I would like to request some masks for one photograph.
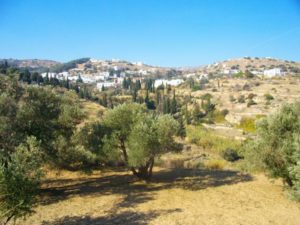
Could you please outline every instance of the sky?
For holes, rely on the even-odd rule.
[[[83,57],[89,57],[99,59],[122,59],[132,61],[141,61],[150,65],[179,67],[184,66],[198,66],[222,60],[247,56],[258,57],[271,57],[289,60],[300,61],[300,0],[176,0],[0,0],[0,58],[35,59],[50,59],[64,62]]]

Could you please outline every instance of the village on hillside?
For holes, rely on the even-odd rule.
[[[116,59],[108,60],[104,60],[90,59],[86,62],[76,65],[76,67],[62,72],[45,72],[41,74],[43,78],[56,78],[60,80],[68,80],[72,82],[80,82],[93,85],[100,91],[104,88],[116,88],[122,86],[125,78],[131,78],[133,81],[140,80],[142,83],[145,78],[151,78],[155,80],[154,86],[157,87],[163,85],[177,86],[184,82],[187,78],[192,78],[198,81],[215,77],[242,77],[244,73],[248,76],[255,76],[262,78],[283,77],[287,75],[292,75],[300,72],[300,64],[292,61],[283,61],[270,58],[255,58],[245,57],[234,60],[227,60],[194,69],[169,68],[150,66],[140,62],[130,62]]]

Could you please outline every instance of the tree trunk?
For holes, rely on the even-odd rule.
[[[8,217],[7,218],[5,222],[4,221],[3,225],[9,224],[7,223],[12,219],[14,215],[13,214]]]
[[[287,176],[284,180],[286,184],[287,183],[290,188],[291,186],[292,188],[293,184],[292,180],[288,177]]]
[[[151,157],[146,164],[146,165],[139,167],[137,172],[133,174],[135,175],[139,178],[143,180],[147,180],[146,181],[150,180],[152,176],[152,172],[154,163],[154,157]]]
[[[130,167],[130,169],[134,175],[143,180],[148,180],[150,179],[152,175],[152,171],[154,163],[154,157],[152,156],[144,166],[140,166],[137,170],[133,167]],[[128,165],[128,157],[124,140],[120,139],[120,147],[123,154],[124,160],[127,165]]]

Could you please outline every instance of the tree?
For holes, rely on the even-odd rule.
[[[102,105],[105,107],[107,107],[108,103],[107,99],[107,95],[105,92],[103,95],[102,101]]]
[[[202,117],[202,115],[199,104],[197,103],[195,103],[194,106],[192,114],[193,123],[198,123],[200,118]]]
[[[177,111],[177,103],[175,95],[175,89],[173,92],[173,96],[170,106],[170,113],[173,114],[177,113],[178,109]]]
[[[76,81],[76,83],[83,83],[83,81],[80,74],[79,73]]]
[[[182,138],[186,137],[186,130],[184,120],[182,116],[183,115],[180,115],[177,121],[178,121],[179,125],[177,135],[181,137]]]
[[[31,75],[28,69],[24,70],[26,71],[20,73],[19,76],[19,80],[25,82],[29,84],[31,83]]]
[[[178,125],[176,121],[169,115],[163,116],[154,116],[151,114],[147,113],[146,108],[140,104],[133,103],[129,104],[124,104],[116,107],[112,110],[108,111],[104,117],[104,124],[112,130],[111,135],[106,139],[105,144],[106,152],[110,155],[116,155],[121,154],[126,165],[130,168],[134,175],[142,179],[149,179],[152,174],[152,169],[154,162],[154,158],[158,155],[169,150],[173,143],[173,135],[176,133]]]
[[[132,100],[133,102],[137,102],[137,89],[134,89],[132,92]]]
[[[163,113],[165,114],[169,114],[171,112],[170,109],[171,105],[169,97],[163,97]]]
[[[49,83],[50,82],[48,73],[47,73],[45,78],[44,81],[44,82],[47,86]]]
[[[36,82],[37,84],[38,77],[40,75],[36,72],[35,72],[31,74],[31,80],[32,82]]]
[[[139,80],[137,80],[135,86],[136,89],[139,90],[141,89],[141,81]]]
[[[39,148],[39,144],[34,137],[30,137],[25,144],[22,144],[17,147],[15,152],[10,155],[9,159],[5,159],[1,156],[0,173],[0,200],[1,198],[0,207],[1,216],[0,218],[5,220],[4,224],[7,224],[12,219],[16,220],[17,219],[25,216],[33,212],[32,209],[36,202],[36,197],[40,183],[40,179],[42,175],[41,166],[41,156]],[[5,163],[2,161],[5,160]]]
[[[280,177],[290,188],[294,197],[300,200],[300,172],[299,168],[300,162],[300,118],[300,102],[292,104],[288,104],[282,107],[280,111],[260,121],[257,125],[257,132],[258,138],[248,143],[245,148],[245,157],[254,165],[267,170],[269,175],[272,177]]]

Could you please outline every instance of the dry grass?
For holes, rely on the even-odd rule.
[[[220,224],[224,225],[247,224],[256,225],[275,224],[296,225],[300,224],[300,208],[298,204],[287,199],[283,194],[281,183],[272,183],[262,175],[251,176],[233,171],[185,169],[163,169],[155,168],[154,176],[151,183],[145,183],[137,180],[126,171],[96,171],[90,175],[66,172],[52,173],[44,183],[39,206],[35,209],[36,213],[24,221],[19,221],[18,224],[26,225],[45,224],[62,224],[66,225],[89,224],[134,224],[138,225],[147,224],[161,225],[166,224],[199,224],[208,225]]]
[[[84,126],[85,123],[94,122],[101,119],[101,117],[103,114],[106,108],[96,103],[90,101],[82,100],[81,102],[81,106],[85,117],[84,121],[81,123],[80,123],[78,127],[80,127]]]

